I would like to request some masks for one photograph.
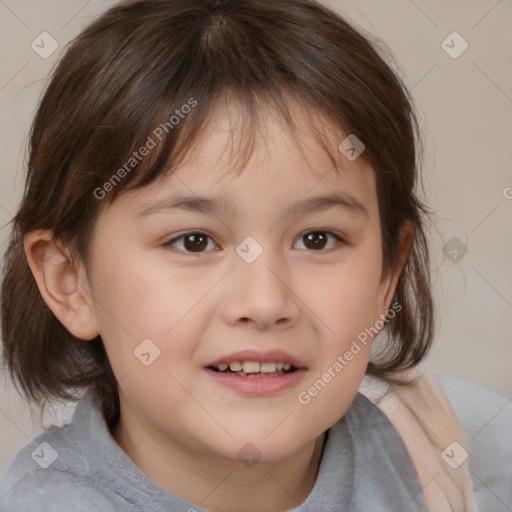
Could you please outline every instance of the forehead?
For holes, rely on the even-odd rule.
[[[215,168],[218,173],[225,171],[228,178],[230,174],[237,175],[247,169],[254,170],[255,167],[273,164],[275,172],[295,164],[298,171],[305,170],[320,177],[325,175],[325,167],[333,168],[336,173],[342,173],[357,166],[348,166],[349,160],[341,154],[338,147],[347,135],[341,128],[334,125],[333,121],[324,117],[310,106],[302,106],[295,100],[287,101],[286,105],[290,118],[287,123],[284,118],[283,111],[268,103],[263,103],[252,116],[248,111],[247,106],[228,97],[216,102],[209,112],[197,141],[186,155],[192,165],[185,166],[188,172],[193,168],[200,172],[205,169]],[[252,157],[249,164],[246,156]]]
[[[330,194],[344,195],[348,202],[361,205],[371,219],[378,213],[374,170],[361,156],[352,162],[337,148],[347,134],[319,116],[315,118],[294,105],[292,129],[274,109],[266,108],[259,110],[257,123],[251,125],[247,120],[245,111],[234,102],[222,102],[211,111],[200,135],[183,160],[172,172],[146,187],[122,194],[118,201],[131,203],[130,210],[135,214],[157,209],[157,203],[164,205],[166,200],[172,197],[182,196],[220,200],[224,209],[237,215],[249,203],[253,209],[258,202],[268,210],[280,204],[291,204],[308,197]]]

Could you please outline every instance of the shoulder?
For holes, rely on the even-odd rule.
[[[35,512],[39,511],[66,512],[84,512],[92,510],[100,510],[104,512],[113,512],[114,500],[106,492],[106,486],[98,481],[98,475],[90,463],[90,454],[95,451],[93,439],[101,442],[101,434],[97,432],[93,434],[86,418],[87,412],[86,407],[87,403],[84,399],[77,407],[73,422],[63,427],[53,426],[35,438],[18,452],[10,463],[5,474],[0,482],[0,512]]]
[[[480,439],[489,440],[496,437],[494,445],[501,440],[504,448],[508,448],[509,454],[512,449],[509,436],[499,435],[512,432],[512,399],[494,392],[476,383],[466,381],[447,375],[438,373],[436,376],[442,387],[448,397],[460,423],[463,428],[468,441],[476,441]]]
[[[435,374],[447,396],[464,431],[467,448],[469,468],[474,485],[477,502],[483,510],[508,510],[504,505],[512,503],[512,400],[475,383],[466,381],[442,374]]]
[[[15,510],[20,512],[42,510],[51,505],[54,512],[59,512],[72,503],[78,506],[73,506],[73,510],[82,510],[79,505],[83,500],[79,499],[78,490],[66,476],[65,472],[56,469],[52,466],[59,457],[60,448],[55,441],[55,432],[50,433],[47,431],[33,439],[30,443],[19,451],[9,465],[5,475],[0,482],[0,512],[9,512]],[[70,497],[74,502],[65,499],[60,506],[55,498],[56,492],[61,496]]]

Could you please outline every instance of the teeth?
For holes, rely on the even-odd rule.
[[[243,364],[243,372],[246,373],[258,373],[260,370],[260,363],[255,361],[244,361]]]
[[[290,363],[276,362],[262,362],[245,360],[247,361],[235,361],[228,363],[230,364],[224,363],[218,364],[217,367],[220,372],[224,372],[229,368],[230,371],[237,374],[249,374],[266,373],[270,374],[277,371],[290,370],[292,365]]]
[[[266,373],[270,373],[275,371],[277,367],[277,363],[273,362],[264,362],[266,363],[261,363],[260,367],[260,371]]]

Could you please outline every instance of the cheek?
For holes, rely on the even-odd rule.
[[[166,267],[162,261],[148,261],[148,256],[141,252],[127,250],[122,257],[122,250],[116,255],[106,255],[96,267],[94,271],[94,295],[100,305],[97,309],[105,325],[120,324],[129,332],[139,336],[162,336],[169,331],[176,322],[185,315],[199,296],[200,290],[195,290],[194,281],[186,278],[179,268]]]
[[[304,301],[316,314],[325,327],[326,339],[341,340],[356,336],[362,330],[372,325],[375,320],[375,316],[380,272],[380,262],[375,258],[367,259],[354,251],[350,258],[336,266],[329,266],[309,277],[304,283],[303,291]]]
[[[144,261],[141,254],[131,254],[127,251],[123,258],[106,255],[94,271],[93,293],[96,306],[96,314],[103,340],[114,371],[118,377],[135,368],[141,370],[137,355],[150,353],[150,358],[158,356],[151,368],[155,370],[162,362],[167,367],[181,367],[180,361],[190,359],[195,343],[195,332],[189,321],[193,316],[193,310],[203,291],[179,274],[179,270],[170,269]],[[137,378],[134,373],[130,379]]]
[[[327,416],[327,422],[337,420],[348,408],[364,376],[371,350],[372,334],[371,327],[375,324],[376,301],[380,276],[380,263],[378,250],[376,256],[368,256],[371,252],[355,252],[335,269],[331,268],[325,270],[325,275],[317,275],[307,283],[308,296],[307,305],[317,314],[322,332],[318,349],[321,354],[321,363],[303,388],[302,400],[298,400],[306,414],[323,411]]]
[[[198,338],[197,326],[193,324],[193,305],[197,303],[198,299],[185,280],[170,272],[165,273],[162,268],[144,261],[141,256],[127,254],[125,258],[105,258],[97,268],[94,293],[97,300],[96,308],[101,334],[112,369],[124,393],[136,407],[148,415],[164,415],[161,410],[163,389],[168,401],[174,407],[185,407],[190,401],[190,396],[183,390],[190,387],[188,366],[193,358]]]

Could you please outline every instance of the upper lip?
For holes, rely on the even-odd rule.
[[[236,361],[279,362],[288,363],[298,369],[306,367],[305,363],[293,356],[281,350],[272,350],[264,352],[256,350],[245,350],[241,351],[238,351],[214,360],[205,365],[205,367],[212,366],[217,366],[222,363],[227,364]]]

